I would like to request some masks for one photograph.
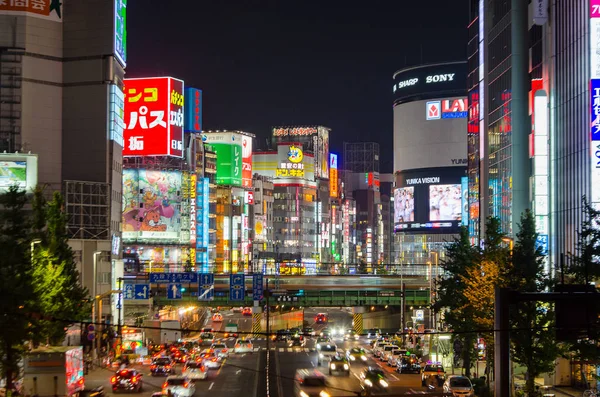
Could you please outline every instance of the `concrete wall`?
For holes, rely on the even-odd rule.
[[[372,313],[367,313],[363,314],[363,329],[367,330],[371,328],[378,328],[382,330],[395,331],[400,330],[401,314],[391,314],[387,312],[374,312]]]
[[[274,315],[270,315],[270,327],[272,333],[278,330],[303,326],[303,315],[301,310],[292,312]],[[266,317],[262,316],[264,317],[261,321],[261,326],[262,330],[266,331]]]

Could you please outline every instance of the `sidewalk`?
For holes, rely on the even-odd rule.
[[[558,397],[582,397],[583,390],[567,386],[548,386],[544,385],[543,378],[535,378],[535,384],[541,388],[543,394],[554,394]],[[514,380],[515,385],[524,385],[525,379],[523,374],[519,374],[514,376]]]

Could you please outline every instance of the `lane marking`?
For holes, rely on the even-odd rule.
[[[213,383],[212,381],[208,389],[209,390],[211,390],[214,385],[214,381]]]
[[[394,379],[397,381],[400,379],[392,373],[388,374]]]
[[[219,366],[219,370],[217,372],[217,376],[219,375],[223,367],[226,362],[227,359],[224,359],[220,367]]]
[[[241,369],[236,371],[236,375],[240,373],[241,371]]]

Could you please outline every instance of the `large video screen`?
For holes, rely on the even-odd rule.
[[[403,223],[408,222],[414,222],[415,217],[414,214],[415,207],[414,194],[414,187],[406,187],[404,188],[399,188],[394,191],[394,218],[395,224]]]
[[[429,185],[429,221],[461,221],[462,209],[461,204],[462,200],[461,189],[461,184],[452,184],[448,185]]]

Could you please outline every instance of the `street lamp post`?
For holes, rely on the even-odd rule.
[[[97,265],[98,257],[101,253],[101,251],[95,251],[93,254],[93,270],[92,293],[93,300],[92,311],[92,322],[95,323],[96,321],[96,309],[97,293],[96,289],[97,279]],[[97,358],[96,344],[97,332],[94,333],[94,338],[92,341],[92,356],[94,360]],[[95,327],[96,329],[98,324],[96,324]]]

